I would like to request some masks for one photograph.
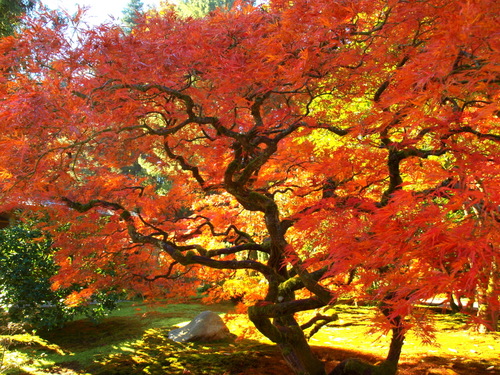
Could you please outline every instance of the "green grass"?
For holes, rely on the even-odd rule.
[[[86,374],[99,375],[126,374],[174,375],[181,374],[204,375],[279,375],[289,372],[276,347],[254,330],[244,315],[231,315],[227,323],[231,331],[239,335],[246,334],[246,338],[231,342],[224,342],[208,344],[178,344],[168,339],[168,331],[176,325],[190,320],[202,311],[209,310],[226,313],[231,309],[230,305],[218,305],[204,306],[195,300],[189,304],[168,304],[122,303],[121,308],[98,324],[85,320],[78,320],[67,324],[64,328],[48,332],[40,331],[33,334],[21,334],[4,337],[11,340],[4,364],[9,364],[4,374],[17,375],[25,374],[36,375],[58,374],[65,375]],[[429,313],[436,317],[438,329],[436,336],[437,346],[426,346],[413,334],[408,335],[403,351],[400,374],[405,375],[433,374],[464,375],[500,374],[500,361],[497,356],[500,351],[500,335],[496,333],[479,335],[464,327],[464,316]],[[386,356],[389,338],[369,333],[370,323],[369,316],[374,313],[372,307],[336,306],[339,319],[313,336],[310,342],[320,358],[326,362],[328,371],[346,357],[358,357],[375,362]]]
[[[73,367],[79,372],[95,363],[96,357],[102,358],[130,352],[131,348],[141,344],[139,338],[144,337],[151,337],[151,332],[164,330],[183,322],[188,321],[208,307],[197,304],[173,304],[151,305],[140,303],[126,302],[120,304],[120,309],[114,312],[97,325],[89,320],[77,320],[69,323],[63,328],[50,331],[40,331],[33,334],[13,335],[9,346],[10,351],[6,356],[6,364],[10,369],[5,370],[5,374],[34,374],[61,364]],[[215,308],[219,311],[223,311],[228,308],[218,304]]]

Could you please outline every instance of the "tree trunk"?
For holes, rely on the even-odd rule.
[[[312,351],[308,343],[302,330],[295,320],[294,315],[288,315],[271,320],[263,314],[259,306],[254,306],[249,309],[249,317],[259,331],[278,345],[286,362],[296,375],[326,375],[325,365],[317,358]]]
[[[355,358],[345,360],[335,367],[328,375],[395,375],[397,371],[399,359],[404,341],[404,336],[402,335],[401,328],[398,327],[393,330],[393,335],[391,341],[389,353],[385,361],[384,361],[378,365],[372,365]]]
[[[284,340],[277,345],[279,347],[285,360],[291,369],[293,369],[294,373],[298,375],[326,375],[324,363],[319,360],[312,352],[300,328],[296,330],[291,330],[283,336]]]
[[[399,359],[404,341],[404,326],[403,319],[399,316],[391,317],[391,309],[384,302],[380,307],[381,311],[393,325],[391,341],[389,351],[386,359],[381,363],[377,365],[372,365],[357,359],[348,359],[342,362],[329,373],[329,375],[395,375],[397,372]]]
[[[469,299],[465,303],[463,311],[468,313],[471,314],[474,312],[474,305],[476,301],[477,295],[475,294],[473,295],[471,295]]]
[[[306,339],[303,331],[292,315],[279,316],[273,319],[269,317],[276,305],[271,303],[267,303],[250,307],[248,313],[250,319],[259,331],[278,345],[285,360],[295,375],[326,375],[324,364],[313,353]],[[399,316],[391,317],[389,308],[384,305],[380,309],[393,325],[391,342],[387,358],[380,365],[372,365],[357,359],[349,359],[339,364],[329,375],[396,375],[398,364],[404,340],[404,332],[403,319]]]
[[[494,258],[492,261],[492,269],[486,285],[483,287],[478,288],[478,292],[477,299],[479,306],[477,314],[479,318],[481,318],[482,322],[478,328],[479,332],[484,333],[490,331],[499,331],[500,303],[500,272],[498,264]]]
[[[461,311],[461,307],[455,302],[455,298],[452,292],[449,292],[448,294],[448,298],[450,306],[452,313],[457,313]],[[457,298],[458,301],[460,301],[460,298]]]

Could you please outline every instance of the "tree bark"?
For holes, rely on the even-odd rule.
[[[500,305],[500,272],[497,260],[492,258],[492,269],[488,278],[487,283],[484,287],[478,288],[478,292],[477,299],[479,306],[477,315],[482,321],[477,330],[482,333],[489,332],[495,332],[499,331]]]
[[[286,315],[272,320],[263,313],[266,307],[253,306],[249,310],[249,317],[259,331],[278,345],[286,362],[296,375],[326,375],[325,364],[317,358],[312,351],[308,343],[302,330],[292,315]]]
[[[289,332],[283,335],[284,341],[277,343],[285,360],[291,369],[293,369],[294,373],[298,375],[326,375],[324,363],[319,360],[312,352],[310,347],[305,338],[302,331],[299,327],[292,329],[288,328]]]
[[[449,292],[448,294],[448,298],[450,306],[452,313],[457,313],[461,311],[461,307],[455,302],[455,298],[452,292]],[[457,300],[460,301],[460,299],[458,296]]]

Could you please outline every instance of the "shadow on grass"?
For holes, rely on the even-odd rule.
[[[125,375],[140,374],[162,375],[167,374],[175,375],[180,374],[212,375],[233,374],[247,374],[247,371],[261,366],[262,362],[266,357],[270,360],[280,355],[274,346],[250,340],[236,343],[224,342],[201,344],[188,343],[182,344],[168,339],[169,328],[148,329],[141,339],[122,349],[121,353],[95,357],[94,364],[87,369],[90,374],[99,375],[106,375],[121,374]]]
[[[188,374],[195,375],[279,375],[290,374],[289,370],[276,347],[272,345],[262,344],[256,341],[246,340],[235,343],[224,342],[205,344],[179,344],[167,339],[168,329],[152,329],[145,332],[143,338],[129,346],[124,352],[96,357],[93,364],[84,368],[76,361],[61,362],[45,371],[52,374],[133,375],[133,374],[168,375]],[[404,375],[439,374],[478,375],[495,374],[488,370],[485,363],[472,361],[464,363],[455,363],[447,357],[431,356],[414,361],[401,363],[399,374]],[[349,358],[359,358],[371,363],[376,363],[382,359],[375,356],[350,350],[314,346],[313,350],[326,365],[327,373],[343,360]]]
[[[141,337],[147,329],[157,326],[172,326],[191,319],[206,308],[202,305],[192,304],[154,305],[132,303],[134,304],[122,304],[121,308],[108,317],[97,323],[84,319],[66,323],[64,327],[48,331],[39,331],[38,335],[45,340],[59,346],[64,352],[76,352],[93,348],[117,344],[136,339]]]
[[[64,328],[47,331],[41,331],[37,333],[43,339],[56,345],[66,352],[76,352],[93,347],[111,345],[136,338],[141,336],[147,328],[146,324],[142,324],[137,318],[123,317],[116,317],[102,321],[98,324],[85,320],[81,320],[67,323]]]
[[[498,373],[491,369],[489,362],[484,360],[475,360],[464,358],[459,359],[449,356],[440,356],[430,355],[407,360],[402,359],[399,366],[398,375],[472,375],[493,375]],[[337,364],[348,358],[358,358],[370,363],[376,364],[384,359],[373,355],[351,350],[347,350],[336,348],[313,346],[313,350],[320,359],[326,363],[327,373],[333,369]]]
[[[275,345],[264,344],[256,340],[242,340],[234,342],[222,342],[206,344],[179,344],[168,339],[168,332],[179,322],[189,320],[199,312],[210,307],[193,305],[159,306],[153,310],[133,304],[127,309],[122,310],[119,315],[108,318],[96,325],[88,321],[82,320],[69,323],[62,329],[49,332],[39,332],[40,342],[31,346],[30,351],[34,356],[40,357],[40,352],[54,353],[52,364],[43,364],[41,360],[35,374],[49,374],[72,375],[79,374],[102,375],[130,375],[134,374],[165,375],[187,374],[196,375],[282,375],[291,373]],[[496,372],[487,370],[492,364],[478,359],[456,358],[452,355],[427,355],[422,355],[402,358],[399,375],[429,375],[433,374],[460,375],[492,375]],[[361,352],[361,350],[369,351],[372,339],[365,336],[361,330],[356,332],[359,340],[352,350],[321,346],[325,343],[320,342],[312,348],[326,365],[328,372],[344,359],[356,357],[375,364],[383,358]],[[340,321],[332,323],[335,329],[348,325],[356,327],[367,324],[366,317],[370,310],[364,307],[357,308],[339,307]],[[14,374],[33,374],[29,372],[18,372]],[[454,324],[452,317],[446,324]],[[61,352],[71,355],[55,355]],[[236,321],[238,326],[246,324]]]
[[[103,375],[131,375],[135,374],[166,375],[190,374],[195,375],[282,375],[291,373],[274,345],[263,344],[253,340],[244,340],[233,342],[223,342],[200,344],[179,344],[168,339],[169,328],[145,329],[141,338],[135,341],[117,346],[118,352],[98,355],[94,356],[92,362],[86,364],[74,359],[59,362],[35,373],[70,375],[80,374]],[[454,357],[430,355],[401,361],[399,375],[454,375],[490,375],[495,373],[486,369],[490,366],[486,362],[463,359],[459,361]],[[359,358],[371,363],[377,363],[382,358],[353,350],[319,346],[313,346],[313,350],[326,365],[327,373],[343,360],[349,358]],[[67,349],[77,349],[76,343],[60,343]],[[16,374],[32,374],[29,372],[19,372]],[[100,334],[105,335],[106,331],[101,329]]]

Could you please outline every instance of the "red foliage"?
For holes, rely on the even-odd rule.
[[[55,223],[69,223],[69,229],[58,231],[60,273],[54,283],[61,286],[76,278],[88,280],[89,291],[111,283],[148,293],[176,292],[184,296],[198,279],[219,285],[237,269],[253,278],[260,274],[267,288],[266,318],[295,309],[302,300],[305,308],[319,307],[347,295],[391,306],[389,317],[410,315],[414,304],[443,292],[478,298],[498,315],[500,190],[499,145],[500,39],[498,33],[499,2],[494,0],[462,1],[275,1],[260,8],[242,7],[229,12],[215,12],[203,19],[182,20],[169,11],[146,17],[129,36],[116,27],[100,27],[71,34],[69,25],[51,22],[49,14],[36,19],[21,34],[0,40],[1,104],[0,166],[2,207],[23,206],[50,214]],[[288,280],[298,297],[282,289]]]

